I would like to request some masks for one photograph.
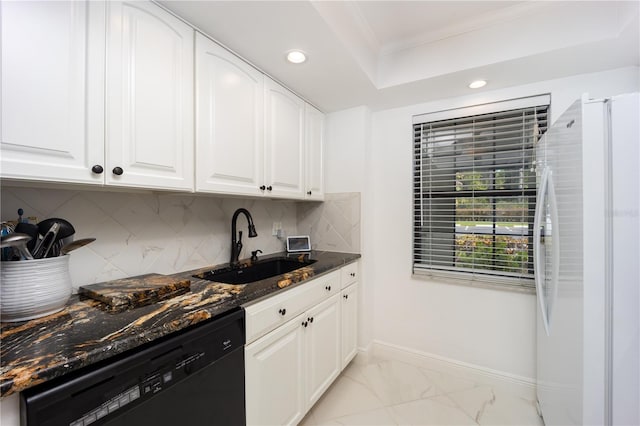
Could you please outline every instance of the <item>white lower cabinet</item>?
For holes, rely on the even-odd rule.
[[[340,373],[342,369],[340,350],[341,341],[340,337],[341,327],[340,296],[336,294],[309,311],[305,320],[305,345],[306,351],[305,355],[306,365],[306,405],[307,411],[318,400]]]
[[[358,310],[358,284],[356,282],[343,289],[340,296],[342,306],[341,309],[342,319],[341,323],[342,327],[341,332],[342,339],[341,344],[341,367],[344,369],[355,356],[357,352]]]
[[[300,323],[305,318],[305,313],[249,345],[245,349],[245,372],[247,425],[284,425],[295,424],[301,420],[304,414],[304,375],[303,366],[305,348],[304,341],[304,330]]]
[[[245,361],[247,416],[247,425],[286,425],[297,424],[341,372],[340,343],[340,296],[336,294],[323,302],[249,345],[245,348]]]
[[[247,344],[245,348],[247,425],[289,425],[298,423],[329,387],[355,355],[357,350],[357,281],[343,281],[349,274],[339,270],[250,306],[246,307],[247,319]],[[345,268],[354,268],[348,264]]]

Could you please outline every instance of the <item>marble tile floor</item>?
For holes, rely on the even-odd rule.
[[[534,395],[523,396],[506,389],[486,383],[460,372],[453,374],[418,367],[395,360],[375,359],[365,363],[351,363],[301,421],[300,426],[368,425],[494,425],[543,426],[542,420],[537,414]]]

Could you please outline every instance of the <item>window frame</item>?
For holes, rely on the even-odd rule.
[[[551,94],[538,95],[474,105],[412,116],[412,127],[412,276],[416,278],[436,279],[439,281],[485,287],[505,289],[535,293],[532,262],[533,256],[533,217],[537,188],[535,174],[533,178],[534,187],[509,190],[496,190],[496,176],[492,175],[493,192],[489,190],[475,196],[474,191],[457,191],[457,188],[439,197],[454,200],[453,214],[454,228],[451,232],[454,242],[450,250],[451,255],[455,260],[457,231],[455,230],[456,214],[455,200],[461,195],[482,198],[490,197],[492,208],[492,230],[490,234],[494,242],[491,250],[495,250],[496,236],[501,236],[496,231],[497,218],[496,211],[497,197],[512,197],[525,196],[527,227],[526,237],[528,244],[527,250],[528,254],[527,267],[529,274],[515,273],[472,267],[469,271],[454,264],[449,268],[438,266],[431,260],[427,265],[424,261],[424,254],[417,255],[417,251],[422,250],[421,245],[417,240],[419,234],[425,230],[418,231],[418,225],[423,223],[424,217],[422,201],[425,194],[418,192],[417,174],[424,171],[422,160],[416,152],[416,145],[423,142],[417,142],[416,125],[453,120],[473,119],[473,117],[489,114],[499,114],[514,110],[542,107],[546,109],[545,132],[550,127],[551,107]],[[490,153],[494,156],[501,151],[495,149],[495,141],[492,140],[494,149]],[[428,248],[429,257],[440,249]],[[494,251],[490,257],[496,262],[498,254]],[[535,162],[535,145],[532,149],[533,165]],[[454,153],[450,158],[458,158],[461,154]],[[453,174],[460,173],[453,167]],[[493,173],[499,169],[488,169]],[[428,226],[432,227],[434,222],[430,221]],[[482,235],[473,232],[468,235]],[[449,249],[442,250],[445,254]],[[429,191],[431,197],[433,192]],[[421,257],[420,262],[416,261]]]

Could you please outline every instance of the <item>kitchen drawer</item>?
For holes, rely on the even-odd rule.
[[[335,271],[331,273],[316,279],[311,280],[295,288],[273,296],[263,301],[245,307],[246,315],[246,343],[248,344],[265,334],[292,319],[299,314],[334,294],[338,294],[340,290],[340,271]]]
[[[358,280],[359,270],[359,262],[356,261],[341,268],[341,288],[345,288]]]

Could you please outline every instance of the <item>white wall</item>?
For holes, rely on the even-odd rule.
[[[374,289],[369,276],[370,266],[374,261],[374,255],[371,251],[370,236],[362,232],[368,225],[370,218],[362,209],[369,202],[367,198],[372,196],[372,191],[367,191],[371,152],[370,147],[371,111],[366,107],[362,106],[333,113],[327,116],[327,135],[325,147],[325,187],[327,193],[360,193],[361,211],[360,229],[361,265],[359,296],[359,347],[366,350],[373,339],[373,309],[372,311]]]
[[[367,107],[356,107],[327,115],[327,126],[325,152],[325,191],[329,193],[342,192],[363,192],[365,184],[365,170],[366,164],[365,160],[368,132],[370,128],[370,121],[371,113]]]
[[[418,114],[543,93],[552,93],[552,120],[558,117],[564,109],[586,92],[592,97],[601,97],[640,89],[638,68],[634,67],[543,82],[511,88],[375,112],[371,116],[371,134],[369,142],[366,129],[359,128],[364,120],[348,120],[360,112],[356,109],[330,114],[330,135],[355,135],[359,144],[364,137],[366,164],[363,177],[353,176],[349,170],[333,163],[336,152],[327,160],[333,167],[329,179],[332,191],[345,191],[357,182],[364,192],[362,209],[364,285],[373,289],[372,298],[363,305],[364,317],[373,319],[373,334],[365,336],[364,346],[368,338],[420,352],[475,365],[507,374],[531,379],[535,377],[535,329],[536,307],[534,295],[441,283],[411,278],[412,136],[411,117]],[[345,156],[363,154],[348,145],[348,137],[338,140],[328,140],[333,149],[342,149]]]

